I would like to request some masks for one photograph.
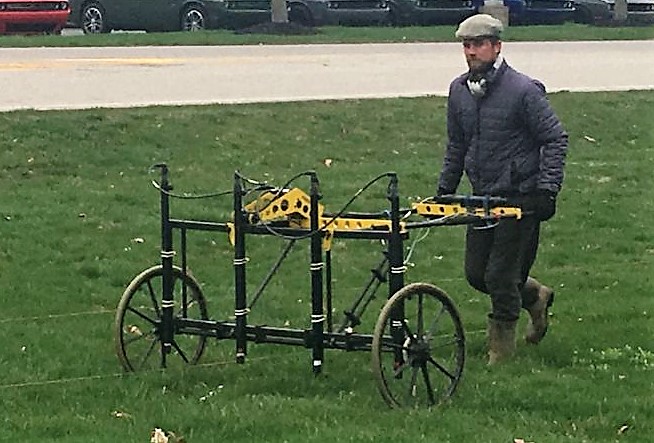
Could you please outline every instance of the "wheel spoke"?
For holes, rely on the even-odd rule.
[[[394,374],[394,378],[400,378],[402,375],[405,369],[408,367],[407,362],[401,362],[401,364],[400,364],[394,368],[393,373]]]
[[[424,329],[424,314],[423,309],[424,295],[425,294],[422,293],[418,294],[418,301],[417,324],[417,337],[418,337],[422,336]]]
[[[402,322],[402,326],[404,331],[407,336],[413,339],[413,338],[417,336],[413,334],[407,320],[403,318]]]
[[[416,398],[417,396],[417,384],[418,370],[419,368],[417,366],[412,368],[411,381],[410,380],[409,390],[409,394],[412,398]]]
[[[157,323],[156,320],[152,319],[146,315],[140,312],[134,308],[128,305],[127,310],[135,314],[144,320],[154,325]]]
[[[156,313],[158,318],[161,318],[161,314],[155,292],[153,288],[151,280],[148,280],[147,283],[148,291]]]
[[[430,405],[434,405],[436,402],[434,396],[434,394],[426,364],[422,364],[421,367],[423,377],[427,391],[428,396]]]
[[[437,330],[437,326],[440,321],[441,317],[446,311],[447,313],[445,305],[442,305],[440,310],[432,322],[429,328],[426,332],[427,341],[428,340],[430,340],[433,336]]]
[[[459,345],[461,341],[461,339],[455,336],[452,340],[445,342],[432,346],[431,347],[432,350],[437,349],[448,347],[452,345]]]
[[[152,353],[156,344],[160,342],[159,338],[157,336],[151,343],[146,353],[142,359],[141,360],[138,366],[138,369],[142,368]]]
[[[180,356],[184,361],[184,362],[188,364],[189,363],[189,359],[187,358],[185,354],[179,346],[177,342],[174,340],[173,339],[172,344],[173,348],[175,348]]]
[[[455,380],[455,375],[453,374],[444,367],[430,356],[428,360],[429,362],[437,368],[451,380]]]

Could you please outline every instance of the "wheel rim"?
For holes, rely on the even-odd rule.
[[[194,9],[189,9],[184,15],[182,26],[184,31],[199,31],[205,29],[205,23],[204,14],[200,10]]]
[[[120,362],[126,370],[132,371],[157,369],[161,367],[161,342],[160,338],[161,316],[162,270],[161,265],[145,271],[134,279],[123,294],[117,310],[115,327],[116,349]],[[166,358],[166,367],[196,364],[205,350],[206,336],[183,334],[183,319],[208,319],[205,300],[196,281],[192,277],[183,275],[180,269],[174,268],[174,276],[173,297],[174,301],[173,328],[175,332],[171,351]]]
[[[432,407],[441,403],[453,394],[462,376],[465,354],[465,341],[463,328],[456,308],[446,294],[434,286],[425,284],[414,284],[406,287],[396,293],[388,302],[380,315],[373,339],[372,350],[373,370],[376,376],[380,392],[387,403],[392,407]]]
[[[96,7],[90,7],[85,10],[83,16],[82,27],[84,32],[90,34],[94,34],[101,33],[104,29],[104,24],[103,15],[101,11]]]

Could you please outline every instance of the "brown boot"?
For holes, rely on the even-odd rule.
[[[492,366],[511,358],[515,352],[516,348],[515,332],[517,321],[507,321],[495,320],[489,317],[488,324],[489,358],[488,365]]]
[[[537,344],[543,339],[547,332],[548,326],[548,312],[554,301],[554,293],[552,289],[537,282],[535,279],[529,278],[527,284],[533,284],[538,285],[538,299],[533,305],[526,309],[530,316],[525,337],[526,342],[530,344]]]

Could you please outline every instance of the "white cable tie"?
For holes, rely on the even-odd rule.
[[[174,300],[162,300],[161,304],[162,308],[174,308],[175,304]]]
[[[173,250],[167,251],[163,251],[162,249],[161,254],[161,258],[173,258],[176,254],[177,253]]]
[[[394,327],[398,327],[396,328],[402,327],[402,321],[398,320],[392,320],[391,322],[391,326]]]
[[[406,272],[407,268],[406,266],[402,266],[398,267],[391,267],[391,273],[394,274],[402,274]]]
[[[242,266],[246,264],[249,260],[248,256],[243,258],[235,258],[233,261],[234,266]]]
[[[325,321],[326,317],[324,314],[312,314],[311,317],[311,323],[321,323]]]
[[[322,365],[322,361],[320,360],[313,360],[313,366],[316,367],[321,367]]]
[[[310,266],[310,270],[313,271],[319,271],[323,269],[325,264],[323,263],[325,262],[318,262],[314,263],[311,263]]]
[[[235,311],[235,315],[236,317],[243,316],[247,315],[250,311],[250,309],[246,308],[244,309],[236,309]]]

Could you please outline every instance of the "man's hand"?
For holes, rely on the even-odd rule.
[[[551,191],[545,190],[539,190],[535,198],[535,216],[541,221],[546,221],[550,219],[555,215],[556,211],[556,200],[557,194]]]

